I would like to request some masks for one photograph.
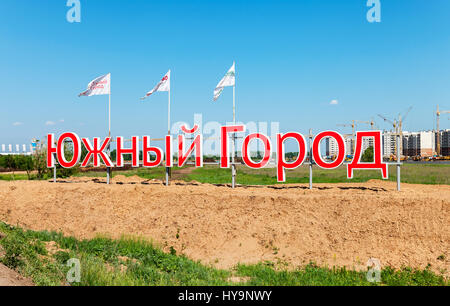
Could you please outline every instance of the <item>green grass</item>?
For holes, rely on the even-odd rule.
[[[401,172],[401,180],[404,183],[419,184],[450,184],[450,165],[424,164],[403,164]],[[333,170],[324,170],[315,166],[313,169],[313,183],[338,183],[361,182],[366,182],[373,179],[381,179],[381,174],[379,170],[355,170],[353,179],[347,180],[346,165]],[[237,183],[244,185],[269,185],[278,184],[276,176],[276,169],[270,168],[255,170],[242,166],[238,167]],[[184,180],[189,181],[194,180],[203,183],[212,183],[219,184],[230,183],[231,179],[230,173],[231,169],[223,169],[213,166],[207,166],[207,167],[196,169],[191,173],[185,176]],[[286,171],[287,183],[309,183],[309,166],[303,166],[296,169]],[[397,181],[396,166],[389,166],[389,181]]]
[[[15,175],[9,174],[0,174],[0,180],[6,181],[21,180],[28,180],[28,178],[26,174],[13,174]]]
[[[450,185],[450,164],[403,164],[401,170],[401,180],[404,183],[419,184],[437,184]],[[331,170],[323,170],[314,165],[313,172],[313,183],[335,183],[366,182],[373,179],[381,179],[381,174],[379,170],[355,170],[353,180],[347,179],[346,166],[342,166],[337,169]],[[231,169],[222,169],[217,166],[204,166],[206,167],[194,169],[191,173],[184,173],[177,176],[177,179],[188,181],[197,181],[201,183],[222,184],[229,184],[231,181]],[[275,168],[269,168],[254,170],[242,165],[238,167],[237,183],[244,185],[268,185],[279,184],[277,181]],[[135,175],[147,179],[158,179],[163,180],[165,176],[165,167],[159,167],[157,168],[141,168],[123,171],[113,171],[113,176],[122,175],[129,177]],[[286,170],[287,179],[286,183],[309,183],[309,166],[305,165],[293,170]],[[106,177],[106,171],[97,171],[93,172],[80,172],[74,175],[76,177]],[[397,181],[396,166],[389,166],[389,181]],[[13,180],[12,175],[0,174],[0,180]],[[16,174],[14,180],[26,180],[27,176],[24,174]],[[175,174],[180,168],[175,167],[172,170]]]
[[[23,275],[31,278],[36,285],[55,286],[66,284],[66,275],[69,269],[65,264],[69,258],[78,258],[81,263],[81,282],[72,285],[85,286],[133,285],[146,286],[193,286],[197,285],[218,286],[226,285],[273,286],[300,286],[307,285],[330,286],[413,285],[440,286],[448,286],[450,282],[428,270],[421,271],[410,269],[396,271],[390,268],[384,269],[381,274],[382,283],[368,283],[365,272],[350,271],[343,268],[325,268],[311,264],[293,271],[282,270],[273,263],[267,262],[256,265],[239,265],[230,270],[221,270],[193,261],[182,255],[176,255],[173,250],[169,255],[148,241],[138,239],[124,238],[117,240],[102,237],[81,241],[71,237],[66,237],[59,233],[27,231],[0,222],[0,232],[4,234],[0,241],[0,262],[16,270]],[[54,241],[59,251],[49,252],[45,244]],[[233,276],[234,282],[229,278]]]

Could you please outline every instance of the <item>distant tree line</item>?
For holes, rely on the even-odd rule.
[[[0,169],[11,173],[12,179],[15,177],[15,172],[20,171],[26,172],[28,180],[37,179],[46,179],[53,176],[53,169],[47,168],[47,150],[44,146],[36,149],[32,155],[0,155]],[[66,169],[57,164],[56,168],[57,172],[57,177],[62,178],[71,176],[79,171],[79,166],[71,169]],[[66,158],[70,160],[73,156],[73,152],[69,145],[66,145],[65,150]],[[82,154],[85,158],[87,151],[83,146]]]

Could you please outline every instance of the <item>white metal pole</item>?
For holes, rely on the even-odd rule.
[[[168,95],[168,135],[172,134],[171,133],[170,119],[171,103],[171,93],[169,88]],[[170,168],[168,167],[166,167],[166,186],[169,186],[169,180]],[[166,156],[166,159],[170,157]]]
[[[232,188],[234,189],[236,186],[236,167],[235,163],[236,145],[236,133],[234,133],[233,136],[233,141],[232,150],[233,148],[232,157]],[[233,87],[233,124],[236,125],[236,104],[235,100],[236,92],[236,78],[235,80],[235,84]]]
[[[53,169],[53,182],[56,183],[57,179],[56,161],[56,159],[57,161],[56,156],[54,156],[55,162]]]
[[[108,106],[108,137],[111,137],[111,76],[110,78],[110,88]],[[111,174],[111,168],[109,167],[107,167],[107,182],[108,186],[110,184]],[[110,143],[108,146],[108,154],[110,158],[111,156],[111,152]]]
[[[109,94],[108,109],[108,136],[111,137],[111,93]]]

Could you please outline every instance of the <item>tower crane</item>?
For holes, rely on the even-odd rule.
[[[378,116],[384,120],[384,121],[389,123],[393,125],[394,132],[398,133],[397,132],[397,129],[398,125],[397,121],[395,119],[391,120],[382,115],[379,114]]]
[[[358,120],[354,122],[359,123],[367,124],[371,126],[371,130],[374,130],[375,124],[374,120],[373,119],[370,121],[360,121]]]
[[[384,120],[384,121],[389,123],[392,124],[395,135],[398,135],[398,123],[395,119],[391,120],[387,118],[382,115],[379,114],[378,116]],[[395,146],[394,148],[396,153],[397,151],[397,142],[395,142]]]
[[[347,127],[351,127],[352,129],[352,136],[353,142],[352,151],[353,149],[352,155],[353,155],[356,149],[355,145],[356,129],[356,120],[352,120],[351,123],[352,124],[338,124],[337,126]]]
[[[400,142],[400,152],[404,151],[403,150],[403,123],[406,119],[413,107],[412,106],[408,108],[408,109],[403,116],[400,113],[399,116],[398,122],[399,124]]]
[[[399,149],[398,147],[399,152],[402,152],[403,140],[403,123],[406,119],[413,107],[412,106],[407,109],[407,110],[403,116],[399,113],[398,118],[398,120],[391,120],[381,115],[377,115],[381,118],[386,122],[391,123],[393,126],[395,132],[400,138],[399,145]],[[397,143],[396,145],[396,152],[397,150]]]
[[[406,118],[412,109],[413,108],[412,106],[408,108],[408,109],[403,116],[403,118],[401,114],[399,114],[399,118],[398,120],[400,133],[402,133],[402,127],[403,123],[406,119]]]

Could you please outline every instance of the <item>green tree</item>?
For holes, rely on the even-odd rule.
[[[361,158],[361,161],[364,162],[374,162],[374,150],[372,146],[371,146],[366,149]]]
[[[16,169],[19,170],[28,172],[27,173],[27,177],[29,181],[31,178],[31,173],[34,169],[33,159],[31,156],[23,155],[16,155],[15,157],[14,155]]]
[[[47,167],[47,159],[46,161],[47,155],[47,150],[44,146],[43,148],[37,148],[32,157],[34,170],[36,170],[37,175],[37,179],[43,179],[48,172],[50,171]]]
[[[13,155],[5,155],[0,157],[0,167],[6,169],[8,170],[6,171],[12,172],[12,178],[14,181],[14,173],[16,166],[15,159]]]

